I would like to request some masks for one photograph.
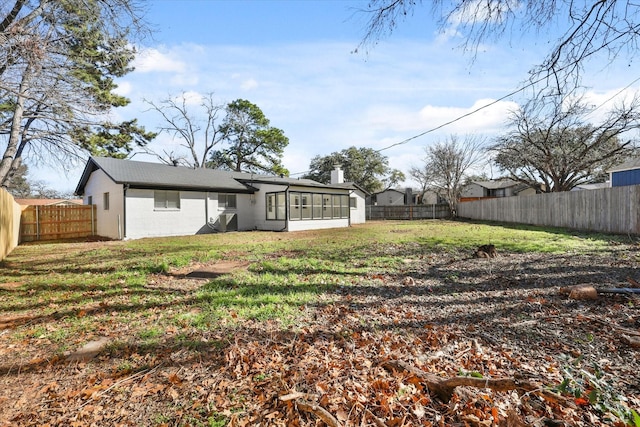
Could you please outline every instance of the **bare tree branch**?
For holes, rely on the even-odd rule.
[[[627,103],[623,103],[610,110],[601,122],[596,124],[588,122],[586,118],[591,111],[580,97],[555,96],[543,99],[535,98],[513,113],[510,119],[511,131],[497,139],[490,149],[494,154],[494,162],[514,179],[545,192],[569,191],[577,185],[601,179],[608,168],[636,153],[636,140],[630,137],[629,132],[640,128],[640,100],[637,96]]]
[[[206,167],[206,163],[213,148],[221,142],[224,136],[216,123],[219,118],[219,113],[225,109],[224,105],[215,103],[212,92],[203,97],[198,105],[206,114],[194,114],[190,107],[186,94],[182,93],[179,97],[170,97],[157,103],[145,100],[147,104],[151,106],[151,110],[160,114],[164,120],[165,125],[159,127],[159,131],[170,134],[180,145],[188,150],[190,160],[174,157],[173,152],[169,153],[165,152],[164,158],[160,155],[154,153],[157,157],[166,162],[167,158],[171,164],[178,159],[182,159],[190,166],[196,168]]]

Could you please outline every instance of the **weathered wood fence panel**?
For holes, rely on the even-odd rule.
[[[96,214],[95,205],[82,205],[60,206],[51,205],[53,206],[29,206],[22,212],[20,232],[20,241],[23,242],[43,240],[56,240],[87,237],[95,235],[96,227]]]
[[[20,206],[16,203],[14,199],[8,192],[1,188],[0,189],[0,260],[4,259],[19,243],[20,212]]]
[[[535,195],[536,196],[518,196],[460,203],[458,207],[458,216],[463,218],[492,221],[558,227],[607,233],[628,234],[640,235],[640,185],[599,189]]]
[[[436,205],[408,205],[386,206],[367,206],[367,220],[409,220],[446,218],[452,215],[447,204],[438,204]]]

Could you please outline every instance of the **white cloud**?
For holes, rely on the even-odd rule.
[[[248,79],[244,81],[243,81],[241,85],[240,86],[242,90],[248,91],[256,88],[259,86],[258,82],[254,79]]]
[[[179,95],[174,97],[174,101],[177,103],[182,103],[183,99],[187,106],[190,105],[200,105],[204,98],[202,94],[196,91],[186,91]]]
[[[119,83],[118,82],[118,86],[114,91],[117,95],[126,96],[128,96],[132,91],[132,85],[130,82],[124,81]]]
[[[153,48],[148,48],[140,51],[133,62],[136,72],[144,73],[157,72],[173,72],[180,73],[185,71],[186,67],[184,62],[176,58],[172,57],[171,53],[161,52],[160,50]]]
[[[517,108],[517,103],[510,101],[496,101],[492,99],[479,99],[468,107],[452,107],[440,105],[427,105],[416,111],[400,105],[379,105],[372,107],[367,111],[364,121],[371,129],[382,131],[393,131],[401,133],[410,132],[421,133],[445,125],[444,131],[451,133],[467,133],[476,132],[483,133],[494,132],[504,126],[505,120],[510,110]]]

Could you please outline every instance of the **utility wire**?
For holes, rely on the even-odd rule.
[[[430,133],[434,132],[442,128],[450,125],[476,113],[508,98],[524,90],[529,88],[538,83],[549,78],[551,75],[547,75],[535,81],[531,82],[526,85],[515,90],[487,104],[477,108],[471,111],[439,125],[435,127],[396,143],[390,145],[375,151],[379,152],[384,151],[399,145],[402,145],[406,143]]]
[[[623,92],[628,89],[634,84],[640,81],[640,77],[638,77],[626,86],[604,101],[599,105],[589,112],[588,114],[592,114],[595,111],[601,108],[607,103],[618,96]]]
[[[552,73],[551,70],[547,70],[547,74],[534,81],[529,82],[528,84],[509,93],[490,103],[473,110],[456,118],[401,141],[375,151],[380,152],[401,145],[450,125],[506,99],[545,80],[549,79],[552,75],[565,70],[578,64],[582,61],[608,46],[619,39],[624,36],[625,32],[618,35],[618,36],[589,52],[586,52],[569,63]],[[640,79],[640,77],[627,86],[625,89],[627,88]],[[635,30],[640,29],[640,25],[633,28]],[[617,93],[614,97],[618,95]]]
[[[437,126],[403,140],[374,151],[381,152],[397,146],[405,144],[413,140],[448,126],[500,102],[539,83],[552,77],[550,70],[546,75],[521,87],[516,89],[509,93],[489,103]],[[556,71],[556,73],[574,66],[586,58],[594,54],[622,36],[618,36],[605,44],[599,48],[587,53],[561,68]],[[600,105],[596,109],[601,108],[603,105],[611,100],[640,80],[640,77],[638,77]],[[312,171],[307,171],[290,174],[291,175],[299,175]]]

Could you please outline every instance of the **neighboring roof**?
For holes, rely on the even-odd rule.
[[[519,182],[511,179],[497,179],[499,180],[481,181],[471,181],[474,183],[482,187],[489,189],[495,189],[508,188],[520,184]]]
[[[583,184],[580,184],[573,188],[572,191],[583,190],[589,190],[605,188],[611,187],[610,182],[605,182],[601,183]]]
[[[128,185],[134,188],[153,188],[210,191],[242,193],[252,193],[258,190],[250,185],[254,183],[266,183],[312,187],[341,188],[322,184],[312,180],[290,178],[202,168],[192,168],[155,163],[103,157],[92,157],[88,161],[74,193],[82,196],[86,184],[91,174],[98,169],[102,170],[108,177],[118,184]]]
[[[358,190],[362,192],[366,195],[370,195],[370,193],[359,185],[353,182],[344,182],[346,183],[341,183],[331,184],[332,187],[341,188],[352,190]]]
[[[405,194],[405,190],[403,190],[388,188],[390,189],[385,189],[385,190],[374,193],[371,195],[377,195],[388,192],[395,192],[399,193],[403,195]]]
[[[49,199],[27,198],[16,198],[15,200],[19,205],[26,206],[36,206],[54,205],[75,204],[82,205],[84,200],[80,199]]]
[[[640,156],[639,158],[635,158],[629,159],[626,161],[608,170],[606,171],[610,173],[613,172],[619,172],[623,171],[636,169],[640,169]]]

